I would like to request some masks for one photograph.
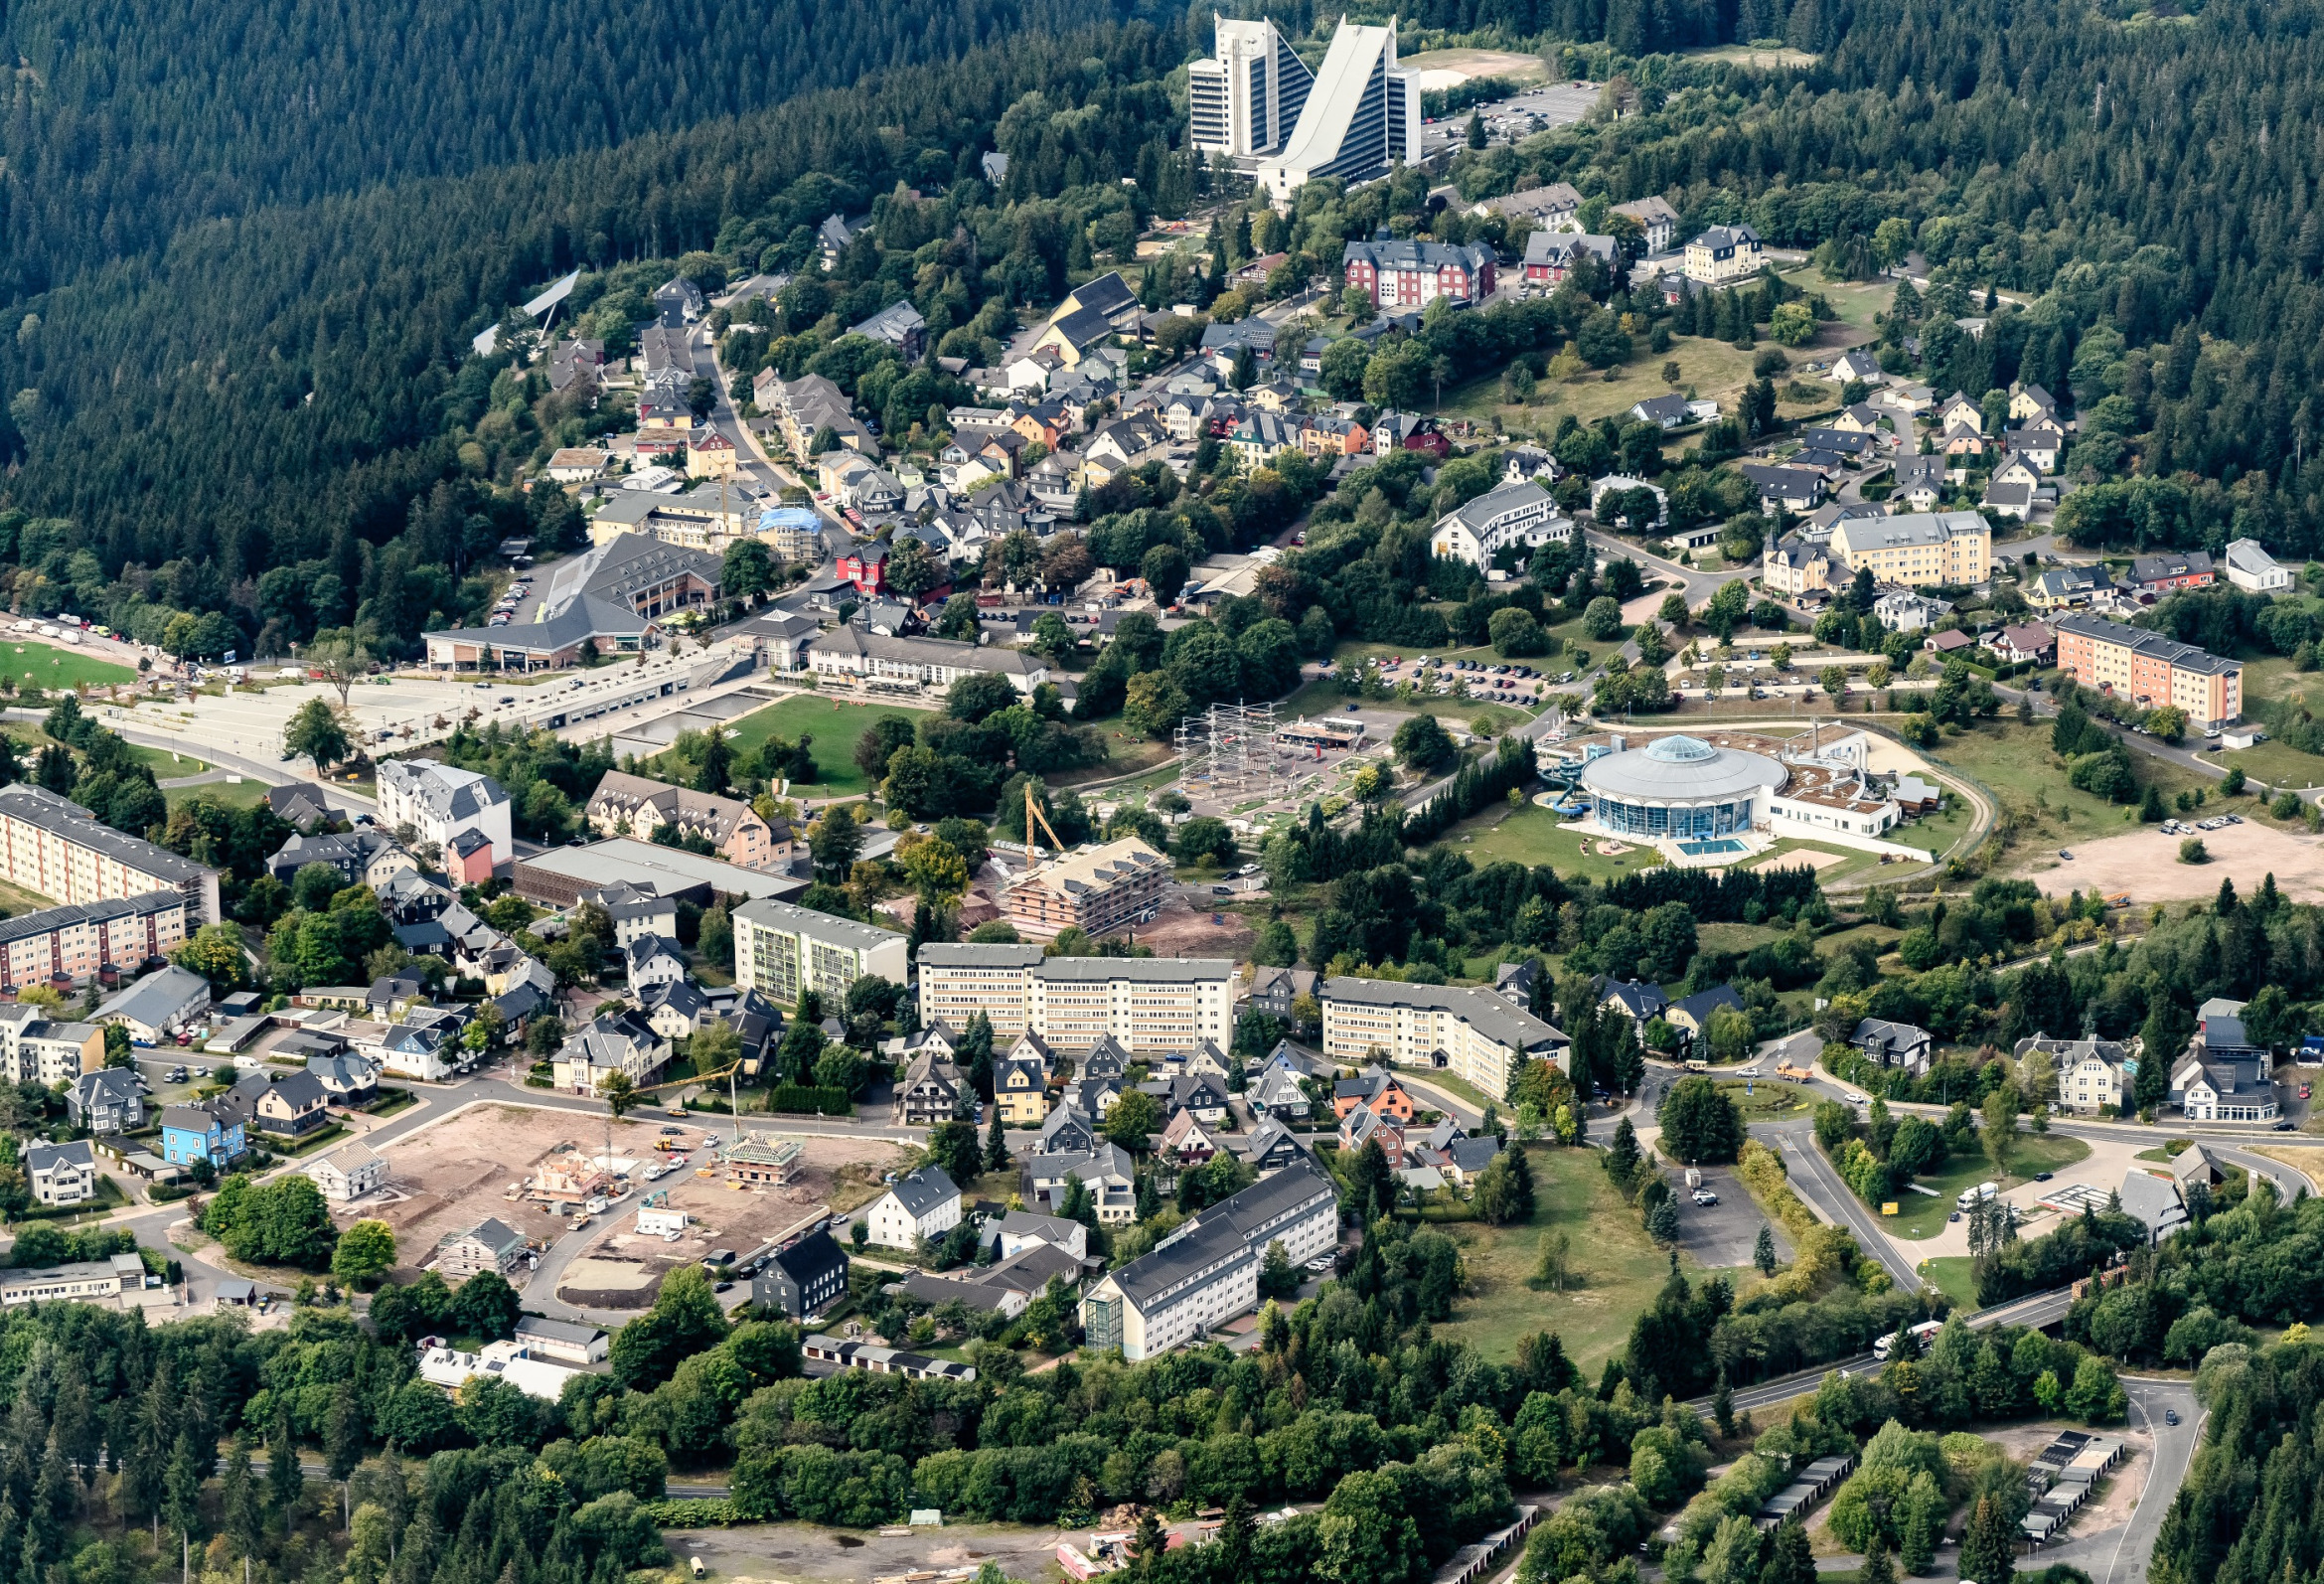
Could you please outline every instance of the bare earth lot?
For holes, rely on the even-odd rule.
[[[2311,895],[2324,886],[2324,846],[2315,838],[2249,822],[2201,834],[2212,860],[2204,865],[2183,865],[2177,862],[2179,839],[2144,826],[2120,836],[2072,845],[2073,860],[2059,861],[2050,849],[2030,873],[2046,894],[2063,895],[2075,890],[2104,894],[2128,892],[2134,904],[2213,896],[2223,877],[2233,877],[2240,892],[2247,893],[2272,871],[2278,887],[2294,896]]]
[[[473,1107],[384,1148],[388,1167],[387,1194],[375,1193],[337,1211],[344,1221],[371,1216],[387,1222],[396,1235],[402,1279],[411,1279],[443,1238],[493,1215],[532,1238],[551,1239],[562,1227],[543,1206],[502,1197],[506,1188],[530,1176],[545,1158],[566,1142],[603,1145],[603,1120],[494,1103]],[[614,1125],[615,1150],[646,1151],[654,1134],[652,1126],[625,1120]]]
[[[743,1253],[829,1208],[849,1210],[874,1197],[884,1173],[897,1169],[906,1157],[902,1147],[876,1140],[801,1138],[806,1151],[801,1172],[783,1188],[728,1184],[720,1170],[705,1180],[696,1172],[714,1165],[711,1151],[700,1147],[701,1129],[687,1126],[690,1167],[647,1186],[600,1218],[607,1230],[584,1250],[584,1256],[655,1260],[672,1255],[693,1260],[712,1245]],[[674,1244],[635,1233],[636,1211],[642,1198],[666,1190],[667,1207],[690,1215],[686,1238]],[[763,1119],[746,1119],[746,1132],[773,1137],[783,1136]],[[731,1137],[730,1122],[715,1135],[721,1140]]]
[[[639,1189],[599,1219],[600,1232],[584,1253],[619,1258],[699,1257],[694,1241],[744,1251],[825,1208],[852,1209],[875,1197],[883,1176],[906,1158],[903,1148],[883,1140],[804,1137],[803,1171],[785,1188],[727,1188],[722,1170],[705,1179],[695,1170],[715,1165],[709,1142],[731,1136],[731,1120],[703,1118],[683,1124],[627,1119],[614,1123],[611,1138],[615,1158],[649,1159],[665,1125],[681,1126],[689,1166]],[[569,1144],[594,1157],[606,1148],[605,1119],[504,1104],[473,1106],[442,1123],[387,1146],[387,1189],[338,1211],[342,1221],[376,1216],[393,1227],[407,1280],[441,1240],[491,1215],[545,1244],[567,1227],[543,1205],[505,1193]],[[635,1211],[644,1196],[659,1192],[693,1219],[688,1239],[675,1244],[635,1236]],[[782,1136],[766,1119],[745,1119],[750,1133]]]
[[[1086,1542],[1087,1535],[1049,1528],[1008,1525],[955,1524],[895,1536],[828,1529],[795,1521],[715,1530],[669,1530],[666,1535],[676,1556],[698,1557],[713,1576],[732,1584],[867,1584],[870,1579],[917,1571],[973,1567],[991,1558],[1011,1578],[1038,1579],[1056,1576],[1055,1548],[1062,1539]]]
[[[1167,894],[1154,922],[1137,926],[1130,932],[1138,944],[1152,947],[1158,957],[1246,957],[1257,937],[1239,912],[1218,913],[1226,922],[1214,925],[1211,909],[1192,906],[1179,896]]]

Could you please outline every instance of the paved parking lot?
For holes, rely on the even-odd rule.
[[[1779,1259],[1788,1259],[1791,1249],[1781,1228],[1767,1221],[1730,1166],[1701,1167],[1704,1186],[1720,1197],[1717,1205],[1695,1205],[1680,1170],[1667,1174],[1678,1200],[1681,1248],[1703,1267],[1718,1269],[1750,1266],[1761,1226],[1768,1223],[1775,1235]]]

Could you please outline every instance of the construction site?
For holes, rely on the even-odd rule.
[[[592,1212],[582,1199],[583,1230],[596,1230],[563,1273],[556,1296],[583,1307],[617,1309],[646,1307],[666,1270],[724,1252],[742,1258],[763,1244],[798,1233],[828,1215],[854,1209],[878,1194],[885,1175],[904,1166],[908,1153],[904,1146],[878,1141],[785,1135],[746,1124],[739,1142],[729,1127],[708,1137],[693,1126],[674,1136],[656,1135],[656,1145],[684,1140],[681,1149],[648,1148],[643,1157],[600,1162],[600,1151],[586,1147],[544,1164],[558,1181],[544,1189],[566,1203],[566,1178],[610,1171],[616,1194]]]
[[[747,1123],[739,1149],[727,1118],[680,1124],[646,1116],[616,1120],[494,1102],[471,1107],[382,1148],[388,1170],[384,1188],[336,1211],[343,1224],[362,1217],[385,1220],[395,1233],[401,1279],[414,1277],[443,1239],[495,1216],[542,1249],[578,1227],[599,1232],[583,1254],[699,1256],[698,1239],[746,1251],[819,1207],[850,1210],[877,1195],[883,1175],[905,1162],[904,1147],[880,1140],[802,1137]],[[640,1210],[684,1218],[677,1242],[636,1229]]]

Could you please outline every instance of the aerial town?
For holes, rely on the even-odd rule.
[[[2307,1584],[2324,1552],[2306,1435],[2324,1394],[2324,278],[2303,0],[2006,16],[1987,0],[1263,13],[817,7],[553,15],[527,0],[411,17],[21,4],[0,159],[0,1584]]]

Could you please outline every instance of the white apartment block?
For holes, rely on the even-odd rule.
[[[977,1011],[987,1015],[998,1040],[1009,1041],[1028,1030],[1052,1044],[1079,1048],[1109,1035],[1128,1049],[1189,1048],[1205,1038],[1226,1046],[1233,1035],[1235,965],[1231,959],[1044,958],[1037,944],[930,944],[922,946],[918,961],[920,1010],[923,1027],[941,1021],[958,1031]]]
[[[16,1082],[34,1082],[46,1087],[72,1083],[83,1073],[101,1069],[104,1056],[103,1030],[97,1024],[50,1021],[43,1009],[30,1003],[0,1004],[0,1076]]]
[[[488,840],[494,865],[508,863],[513,857],[511,805],[506,792],[492,777],[429,760],[390,760],[380,765],[378,779],[378,824],[390,832],[408,823],[421,841],[449,851],[458,837],[473,829]]]
[[[873,973],[901,986],[909,980],[908,939],[905,934],[762,897],[732,911],[735,983],[743,990],[755,990],[786,1007],[796,1002],[801,989],[813,989],[825,997],[842,996],[857,978]]]
[[[1082,1318],[1090,1350],[1118,1348],[1128,1360],[1141,1360],[1201,1340],[1218,1327],[1258,1308],[1258,1279],[1269,1245],[1280,1242],[1295,1266],[1332,1249],[1338,1240],[1338,1197],[1331,1181],[1312,1164],[1302,1160],[1204,1211],[1171,1232],[1153,1252],[1103,1277],[1082,1300]]]
[[[1324,1054],[1342,1066],[1361,1067],[1380,1054],[1395,1066],[1451,1072],[1488,1095],[1503,1095],[1516,1066],[1529,1059],[1547,1059],[1570,1071],[1571,1043],[1560,1030],[1523,1011],[1489,989],[1422,985],[1339,976],[1324,982],[1321,991]]]
[[[159,889],[177,890],[198,915],[196,926],[220,920],[218,871],[97,822],[80,805],[27,782],[0,787],[0,875],[15,885],[63,903],[76,904],[138,897]]]

